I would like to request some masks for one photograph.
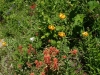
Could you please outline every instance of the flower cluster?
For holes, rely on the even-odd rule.
[[[69,52],[73,55],[75,55],[79,52],[75,49],[73,50],[72,50]]]
[[[43,67],[43,69],[41,73],[41,75],[47,75],[47,74],[50,70],[54,71],[59,69],[59,65],[58,58],[56,57],[59,53],[59,50],[57,48],[50,46],[52,47],[45,48],[43,52],[43,61],[36,60],[34,61],[35,65],[35,68],[36,66],[37,70],[40,70],[41,67]],[[28,66],[30,66],[29,63]]]
[[[59,55],[59,50],[54,47],[50,46],[52,47],[46,48],[45,49],[43,53],[44,53],[44,60],[45,64],[48,64],[46,65],[54,70],[58,70],[58,59],[56,57],[58,53]]]
[[[29,54],[34,53],[32,54],[36,54],[36,50],[33,48],[31,44],[30,44],[28,48],[27,54],[28,53]]]
[[[36,68],[37,68],[41,67],[43,63],[42,62],[42,61],[35,60],[35,62],[34,62],[36,66]]]

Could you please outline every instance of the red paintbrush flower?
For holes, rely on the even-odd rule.
[[[34,8],[35,10],[36,4],[32,4],[30,7],[33,11]]]

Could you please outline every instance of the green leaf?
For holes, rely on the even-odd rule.
[[[83,23],[83,20],[85,16],[84,14],[77,14],[74,18],[74,25],[76,25],[80,23]]]
[[[38,43],[36,43],[36,47],[37,49],[41,47],[42,43],[41,41],[38,41]]]
[[[93,9],[94,9],[100,4],[96,2],[98,1],[90,1],[88,2],[89,10],[93,11]]]
[[[47,38],[50,34],[51,33],[45,33],[45,35]]]
[[[56,26],[56,30],[58,31],[62,30],[61,26]]]
[[[56,31],[60,31],[65,30],[65,28],[62,24],[62,26],[56,26]]]
[[[46,36],[42,36],[41,39],[44,39],[45,37]]]
[[[56,44],[57,44],[55,40],[50,40],[51,45],[56,46]]]

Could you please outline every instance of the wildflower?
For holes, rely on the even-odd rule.
[[[82,33],[83,37],[87,37],[89,35],[88,32],[84,32]]]
[[[37,64],[38,62],[38,60],[34,60],[36,61],[33,63]]]
[[[44,62],[48,65],[50,65],[50,62],[51,58],[49,54],[45,55],[44,56]]]
[[[4,40],[5,39],[0,39],[0,48],[8,45],[7,44]]]
[[[61,37],[65,37],[66,36],[64,32],[58,32],[58,35]]]
[[[37,60],[35,60],[35,64],[38,69],[39,66],[39,61]]]
[[[30,73],[30,75],[34,75],[34,73]]]
[[[62,13],[60,13],[59,16],[61,19],[65,19],[66,17],[66,15]]]
[[[31,50],[29,48],[27,52],[29,54],[31,54]]]
[[[31,37],[30,40],[32,43],[35,39],[35,37]]]
[[[42,72],[41,75],[45,75],[45,72]]]
[[[30,6],[31,9],[35,9],[36,5],[34,4]]]
[[[71,54],[76,55],[78,51],[76,50],[71,50],[71,52],[70,50]]]
[[[48,29],[53,30],[55,30],[55,26],[54,25],[50,25],[49,24]]]
[[[38,60],[35,60],[35,64],[37,68],[38,68],[42,66],[42,61],[39,62]]]
[[[3,46],[7,46],[7,43],[5,42],[2,43]]]
[[[50,48],[49,46],[49,51],[50,55],[53,53],[56,48],[51,46]],[[55,49],[54,50],[54,48],[55,48]]]
[[[53,66],[54,70],[57,70],[58,68],[58,60],[59,59],[55,58],[53,60]]]
[[[68,57],[65,55],[63,55],[62,58],[65,59]]]
[[[22,50],[22,46],[21,45],[17,48],[20,50]]]
[[[41,67],[43,63],[42,62],[41,60],[39,63],[39,64]]]
[[[56,48],[55,53],[58,54],[59,52],[58,48],[57,50]]]
[[[43,52],[44,56],[45,55],[49,54],[49,51],[46,47],[45,50]]]
[[[56,57],[55,59],[54,57],[53,62],[58,63],[58,59]]]

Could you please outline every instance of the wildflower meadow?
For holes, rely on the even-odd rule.
[[[0,0],[0,75],[100,75],[100,1],[98,0]]]

